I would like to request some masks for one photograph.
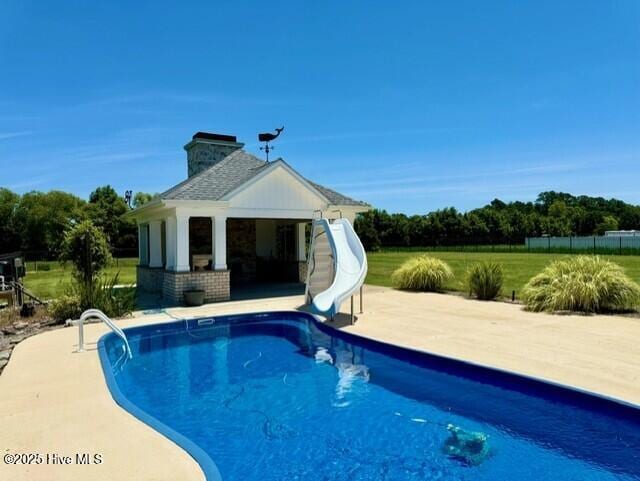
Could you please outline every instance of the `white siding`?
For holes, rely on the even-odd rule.
[[[230,199],[230,208],[269,209],[308,210],[322,209],[326,207],[326,202],[320,197],[283,168],[278,168],[273,171],[238,193]]]

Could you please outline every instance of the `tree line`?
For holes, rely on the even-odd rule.
[[[357,217],[355,227],[366,248],[371,251],[384,247],[402,247],[515,244],[522,244],[525,238],[544,235],[558,236],[603,234],[606,230],[629,229],[640,229],[640,206],[629,204],[619,200],[575,195],[551,191],[541,193],[534,202],[506,202],[496,199],[486,206],[463,213],[452,207],[436,210],[423,215],[408,216],[400,213],[390,214],[384,210],[375,209]],[[131,208],[110,185],[97,187],[86,201],[70,193],[54,190],[47,192],[32,191],[21,195],[0,187],[0,253],[15,251],[40,252],[52,259],[59,256],[64,233],[72,226],[88,219],[103,231],[112,250],[135,250],[137,246],[137,229],[134,221],[122,217]],[[137,207],[153,199],[153,194],[138,192],[133,198],[132,207]]]
[[[137,227],[133,220],[122,217],[131,208],[112,186],[106,185],[95,189],[86,201],[70,193],[54,190],[47,192],[33,191],[20,195],[6,188],[0,188],[0,253],[19,251],[38,254],[53,259],[59,256],[65,232],[71,227],[88,219],[104,233],[112,250],[135,250],[137,246]],[[150,200],[152,195],[140,192],[134,196],[132,204],[135,208]]]
[[[600,197],[576,196],[566,193],[549,191],[540,193],[534,202],[524,202],[518,201],[506,203],[498,199],[483,207],[462,213],[451,207],[433,211],[423,215],[390,214],[384,210],[376,209],[358,216],[355,223],[355,228],[367,250],[376,250],[382,247],[421,247],[475,245],[521,244],[526,237],[547,236],[579,236],[602,235],[606,230],[640,229],[640,206],[632,205],[616,199],[605,199]]]

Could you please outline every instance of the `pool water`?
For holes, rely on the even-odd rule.
[[[201,464],[209,479],[238,480],[470,480],[573,481],[640,480],[640,418],[634,409],[514,376],[338,334],[302,313],[218,317],[213,324],[186,321],[126,330],[134,357],[127,361],[122,359],[122,341],[110,334],[101,339],[100,351],[107,380],[117,402],[186,448]],[[467,445],[452,436],[455,430],[475,441]],[[208,455],[215,467],[202,461]]]

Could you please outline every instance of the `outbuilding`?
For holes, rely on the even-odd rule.
[[[188,178],[128,214],[137,220],[139,237],[139,264],[137,268],[137,288],[141,291],[161,293],[167,303],[182,303],[184,290],[204,290],[206,302],[230,300],[233,288],[280,282],[285,283],[304,282],[306,275],[306,246],[307,226],[314,217],[336,218],[343,217],[353,222],[357,214],[369,210],[369,205],[306,179],[281,158],[266,162],[247,152],[234,136],[197,132],[186,146]]]

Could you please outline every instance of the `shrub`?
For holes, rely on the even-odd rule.
[[[500,264],[493,262],[482,262],[474,265],[467,270],[466,277],[466,282],[470,295],[475,295],[478,299],[485,300],[492,300],[499,296],[503,283],[503,270]]]
[[[103,232],[89,221],[83,221],[73,227],[66,232],[62,243],[62,247],[60,257],[63,262],[70,262],[73,264],[76,276],[86,283],[91,283],[110,262],[111,258],[106,238]]]
[[[574,311],[590,313],[597,312],[615,312],[635,310],[640,304],[640,287],[628,277],[620,266],[597,256],[580,256],[565,260],[553,262],[540,273],[532,278],[523,289],[522,297],[528,310],[536,311]]]
[[[439,259],[424,255],[421,255],[410,259],[403,263],[398,269],[393,272],[391,279],[395,287],[402,289],[426,291],[441,291],[446,282],[453,278],[453,273],[449,265]]]
[[[79,297],[74,294],[66,294],[52,301],[48,308],[49,313],[54,320],[62,323],[68,319],[78,319],[82,312],[82,310]]]
[[[106,314],[111,317],[121,317],[131,313],[136,308],[136,291],[132,286],[120,287],[116,287],[119,283],[119,273],[111,278],[102,277],[100,282],[98,283],[100,292],[96,306]]]
[[[94,308],[101,310],[109,317],[120,317],[130,313],[134,310],[136,305],[135,290],[131,287],[116,287],[119,283],[119,274],[116,274],[112,277],[100,276],[94,282],[88,283],[77,281],[73,284],[71,290],[73,295],[79,299],[82,312],[87,309]]]

